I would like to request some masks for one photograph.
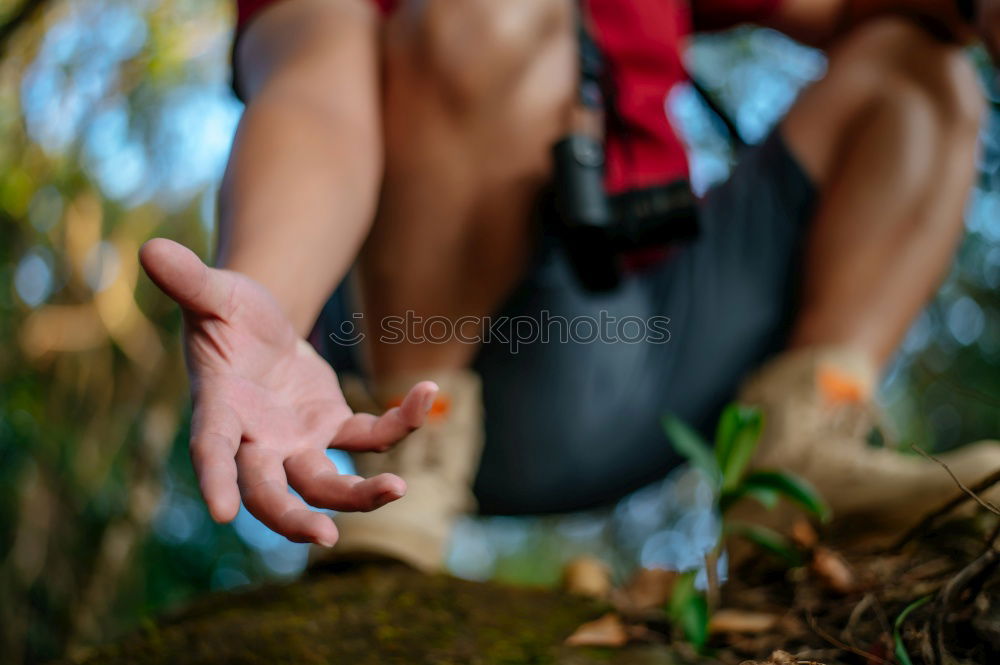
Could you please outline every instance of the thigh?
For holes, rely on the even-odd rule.
[[[492,313],[522,278],[533,249],[531,213],[537,193],[548,177],[550,147],[560,132],[575,83],[572,34],[568,0],[416,0],[404,3],[386,24],[383,115],[385,150],[384,178],[378,212],[358,260],[359,285],[366,311],[373,319],[413,312],[422,316],[442,316],[450,320]],[[447,367],[467,364],[474,350],[471,345],[372,345],[371,359],[375,374],[414,371],[428,366]]]

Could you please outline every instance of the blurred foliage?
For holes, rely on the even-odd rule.
[[[179,313],[140,276],[135,251],[150,235],[168,235],[208,255],[216,186],[240,109],[228,89],[231,8],[228,0],[28,0],[31,10],[15,31],[0,33],[0,286],[0,651],[7,662],[38,662],[135,625],[146,617],[206,589],[231,587],[267,576],[294,574],[304,563],[305,550],[265,533],[243,512],[232,527],[213,525],[199,499],[186,454],[186,387],[178,339]],[[945,447],[1000,431],[1000,186],[1000,133],[984,132],[982,179],[969,207],[969,233],[948,283],[911,332],[902,360],[887,382],[886,397],[904,436],[928,448]],[[557,579],[559,564],[577,550],[596,550],[623,565],[681,560],[698,549],[688,546],[716,533],[708,496],[683,474],[670,483],[640,492],[605,512],[561,518],[467,521],[452,556],[451,567],[463,576],[549,583]],[[692,52],[692,65],[730,111],[749,140],[758,140],[791,102],[797,89],[822,71],[823,57],[765,30],[700,40]],[[694,176],[701,187],[724,176],[732,159],[727,145],[694,97],[682,89],[671,104],[692,145]],[[0,26],[29,5],[0,0]],[[990,95],[999,99],[994,79],[989,80]]]
[[[42,2],[6,44],[0,75],[0,238],[0,490],[2,573],[0,579],[0,650],[6,662],[35,662],[57,656],[63,646],[97,638],[195,592],[255,575],[261,567],[231,529],[209,528],[191,479],[181,424],[187,391],[178,341],[179,315],[141,276],[135,257],[139,245],[154,233],[173,236],[203,252],[208,243],[206,207],[239,109],[224,90],[229,12],[226,2]],[[149,532],[168,496],[188,497],[196,527],[183,538]]]

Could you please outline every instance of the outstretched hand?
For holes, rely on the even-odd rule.
[[[313,507],[343,511],[370,511],[401,497],[406,489],[403,479],[388,473],[367,479],[340,473],[324,452],[329,447],[350,451],[384,451],[421,425],[438,392],[433,382],[418,382],[399,405],[380,416],[352,412],[343,398],[334,370],[296,333],[281,308],[262,285],[238,273],[208,267],[189,249],[166,239],[153,239],[141,247],[140,260],[149,277],[183,309],[186,354],[191,383],[193,410],[190,452],[203,496],[214,520],[225,523],[235,518],[241,499],[248,510],[269,528],[293,541],[333,546],[338,530],[328,517],[311,509],[287,490],[290,485]]]

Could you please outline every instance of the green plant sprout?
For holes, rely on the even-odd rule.
[[[913,665],[909,654],[905,646],[902,636],[902,625],[911,613],[931,600],[932,596],[925,596],[913,602],[903,609],[895,621],[893,628],[894,654],[901,665]]]
[[[708,624],[718,591],[716,568],[726,535],[731,534],[743,537],[793,567],[803,564],[801,553],[790,540],[780,533],[765,526],[726,519],[727,513],[744,498],[754,499],[770,510],[783,499],[796,504],[821,521],[828,521],[831,511],[814,488],[801,478],[786,472],[774,470],[749,470],[749,463],[759,443],[763,425],[763,417],[759,409],[731,403],[721,415],[716,432],[714,449],[695,431],[671,414],[661,420],[665,433],[675,450],[704,475],[714,490],[717,509],[722,521],[722,528],[717,542],[705,557],[708,588],[704,593],[695,587],[696,570],[681,574],[667,607],[668,616],[696,649],[703,650],[708,638]]]

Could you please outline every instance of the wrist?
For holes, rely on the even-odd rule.
[[[252,256],[241,252],[232,255],[220,257],[218,265],[222,269],[240,274],[253,282],[273,299],[299,336],[304,338],[310,333],[331,289],[312,284],[309,279],[303,279],[299,270],[285,261],[275,261],[273,256]]]

